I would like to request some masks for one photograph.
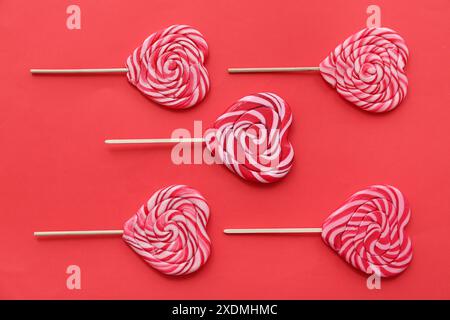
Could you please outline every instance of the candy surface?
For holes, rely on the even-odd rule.
[[[410,208],[402,193],[394,187],[386,185],[373,185],[366,189],[358,192],[353,195],[338,209],[327,218],[323,225],[322,237],[325,242],[344,259],[358,269],[368,274],[377,273],[384,278],[394,276],[404,271],[410,263],[412,258],[412,246],[411,241],[404,230],[410,218]]]
[[[158,191],[140,208],[138,212],[125,223],[123,238],[126,243],[150,265],[164,274],[173,275],[182,275],[192,273],[206,263],[210,254],[210,240],[206,232],[206,227],[210,214],[208,205],[202,195],[196,190],[183,185],[173,185]]]
[[[146,96],[155,102],[167,107],[175,109],[183,109],[191,107],[202,101],[207,93],[210,86],[208,73],[204,65],[208,52],[208,46],[202,34],[194,28],[184,25],[174,25],[154,33],[148,37],[140,47],[136,48],[128,58],[126,64],[128,71],[127,75],[129,82],[135,86]]]
[[[288,133],[292,120],[292,114],[289,105],[278,95],[271,93],[259,93],[244,97],[235,103],[222,114],[214,123],[211,129],[205,134],[207,147],[216,158],[230,170],[246,180],[267,183],[278,181],[288,173],[292,165],[294,154],[294,150],[288,139]]]
[[[374,112],[384,112],[392,110],[400,104],[407,92],[408,80],[404,70],[409,54],[408,49],[403,38],[393,30],[386,28],[373,28],[364,29],[348,38],[341,44],[326,58],[320,63],[320,71],[324,79],[344,98],[364,110]]]

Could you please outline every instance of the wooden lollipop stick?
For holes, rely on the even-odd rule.
[[[174,143],[194,143],[203,142],[207,141],[203,138],[161,138],[157,139],[108,139],[104,141],[107,144],[153,144]]]
[[[224,233],[227,234],[292,234],[313,233],[320,233],[322,232],[322,228],[255,228],[253,229],[224,229]]]
[[[80,230],[78,231],[42,231],[34,232],[34,236],[39,237],[63,236],[80,236],[101,235],[121,235],[123,234],[123,230],[86,230],[82,231]]]
[[[230,73],[263,73],[288,72],[299,72],[314,71],[318,71],[321,69],[318,67],[267,67],[265,68],[229,68],[228,71]]]
[[[128,72],[128,68],[99,68],[95,69],[30,69],[31,74],[76,74],[97,73],[124,73]]]

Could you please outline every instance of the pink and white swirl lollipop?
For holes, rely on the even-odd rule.
[[[260,93],[243,97],[231,106],[216,120],[206,136],[206,145],[213,155],[218,156],[228,169],[245,179],[265,183],[277,181],[285,176],[291,168],[294,156],[294,150],[288,139],[288,133],[292,120],[292,114],[289,105],[280,97],[272,93]]]
[[[345,203],[328,217],[323,224],[322,228],[286,228],[264,229],[225,229],[224,232],[230,234],[279,233],[321,233],[324,242],[347,262],[357,269],[369,274],[374,273],[384,277],[391,277],[402,273],[409,265],[412,259],[412,243],[405,230],[410,218],[411,212],[409,205],[404,196],[397,188],[387,185],[373,185],[352,195]]]
[[[366,28],[347,38],[343,43],[339,45],[320,63],[319,67],[258,68],[232,68],[228,69],[230,73],[277,72],[319,71],[325,80],[344,98],[363,110],[373,112],[387,112],[397,107],[405,97],[407,92],[408,80],[404,70],[409,56],[409,51],[403,38],[398,33],[388,28],[372,27]]]
[[[127,77],[130,83],[149,99],[159,104],[172,109],[184,109],[192,107],[201,102],[205,97],[210,87],[209,77],[205,64],[208,53],[208,46],[203,36],[198,30],[186,25],[173,25],[152,34],[128,57],[125,68],[89,69],[30,69],[31,73],[35,74],[92,73],[127,73]]]
[[[123,235],[123,240],[146,262],[151,266],[162,273],[169,275],[185,275],[196,271],[205,264],[209,257],[211,242],[206,231],[206,227],[209,219],[210,209],[204,198],[196,189],[183,185],[173,185],[156,191],[151,197],[125,224],[123,230],[60,231],[54,231],[34,232],[35,236],[41,237],[56,236],[110,235]]]
[[[212,125],[201,138],[141,139],[109,139],[104,142],[108,144],[142,144],[165,143],[205,143],[216,163],[224,164],[229,170],[246,180],[263,183],[270,183],[278,181],[287,175],[291,169],[294,157],[294,150],[288,139],[288,135],[292,120],[292,113],[288,103],[276,94],[266,92],[246,96],[233,103]]]

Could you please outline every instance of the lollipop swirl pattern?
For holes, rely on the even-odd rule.
[[[202,34],[194,28],[184,25],[174,25],[152,34],[128,57],[126,64],[129,71],[127,75],[129,82],[135,86],[146,96],[155,102],[167,107],[175,109],[183,109],[191,107],[202,101],[207,93],[210,86],[208,73],[204,65],[208,52],[208,46]]]
[[[288,133],[292,120],[292,114],[289,105],[280,97],[272,93],[259,93],[244,97],[235,103],[219,117],[205,135],[207,147],[216,158],[230,170],[246,180],[268,183],[277,181],[285,176],[291,168],[294,156],[294,150],[288,139]]]
[[[210,240],[206,232],[206,227],[209,217],[209,208],[204,198],[198,191],[183,185],[175,185],[157,191],[139,211],[125,223],[123,239],[126,243],[150,265],[164,274],[173,275],[182,275],[192,273],[206,263],[210,254]]]
[[[412,246],[411,241],[404,231],[410,217],[410,208],[402,193],[394,187],[386,185],[374,185],[353,195],[345,202],[343,206],[330,215],[324,222],[322,236],[323,240],[344,259],[358,269],[369,274],[376,270],[383,277],[394,276],[404,271],[412,261]]]
[[[374,27],[364,29],[348,38],[333,51],[320,65],[320,71],[325,80],[343,97],[364,110],[374,112],[383,112],[392,110],[403,100],[407,92],[408,80],[404,70],[408,58],[409,52],[404,40],[401,36],[391,29]]]

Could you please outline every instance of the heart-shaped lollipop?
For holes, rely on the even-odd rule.
[[[404,70],[409,56],[409,51],[403,38],[396,32],[388,28],[371,27],[364,29],[349,37],[332,51],[330,55],[321,62],[319,67],[258,68],[230,68],[229,73],[278,72],[319,71],[323,77],[342,97],[364,110],[374,112],[385,112],[396,108],[403,100],[407,92],[408,80]]]
[[[197,191],[186,186],[177,185],[160,190],[153,195],[147,203],[140,208],[138,212],[125,223],[123,238],[127,244],[149,264],[156,269],[166,274],[177,275],[192,273],[205,264],[210,254],[210,240],[205,230],[209,219],[209,208],[203,196]]]
[[[294,155],[294,150],[288,139],[289,128],[292,122],[292,113],[288,104],[276,94],[270,93],[260,93],[243,97],[227,109],[214,123],[212,127],[205,136],[207,147],[214,156],[218,156],[221,162],[230,170],[246,180],[256,181],[265,183],[277,181],[285,176],[292,166]]]
[[[387,185],[373,185],[352,195],[343,205],[329,216],[323,224],[322,228],[292,228],[270,229],[225,229],[225,233],[235,234],[246,233],[321,233],[324,242],[344,259],[354,267],[368,274],[375,273],[383,277],[391,277],[402,273],[409,265],[412,259],[412,243],[405,230],[411,215],[411,210],[404,196],[397,188]]]
[[[186,25],[174,25],[151,34],[128,58],[125,68],[91,69],[31,69],[31,73],[35,74],[64,73],[103,73],[126,72],[128,80],[132,84],[147,97],[158,104],[174,109],[185,109],[194,106],[203,100],[209,90],[210,85],[208,73],[204,64],[208,54],[208,46],[203,36],[198,30]]]
[[[294,150],[288,139],[289,128],[292,122],[292,113],[288,104],[278,95],[271,93],[257,93],[242,98],[229,107],[214,123],[205,133],[203,138],[143,139],[122,139],[104,140],[109,144],[137,144],[205,142],[206,146],[218,163],[225,164],[227,168],[244,179],[256,182],[269,183],[278,181],[288,174],[292,166],[294,155]]]
[[[344,259],[356,268],[368,273],[373,272],[375,266],[383,277],[394,276],[404,271],[408,266],[412,258],[412,246],[410,238],[405,234],[405,228],[409,221],[411,213],[409,205],[402,193],[397,189],[391,186],[381,185],[374,185],[353,195],[338,209],[329,216],[325,221],[322,228],[322,237],[325,242]]]
[[[204,65],[208,52],[208,46],[202,34],[194,28],[184,25],[174,25],[155,33],[148,37],[141,46],[134,50],[133,54],[128,57],[126,65],[128,69],[127,78],[134,85],[145,95],[152,100],[160,104],[171,108],[182,109],[191,107],[203,100],[210,87],[208,72]]]
[[[184,185],[174,185],[159,190],[125,223],[124,230],[61,231],[53,231],[35,232],[35,236],[71,236],[94,235],[123,234],[123,240],[152,267],[167,275],[183,275],[195,272],[209,259],[211,242],[206,231],[206,227],[209,219],[210,211],[205,199],[197,190]]]

